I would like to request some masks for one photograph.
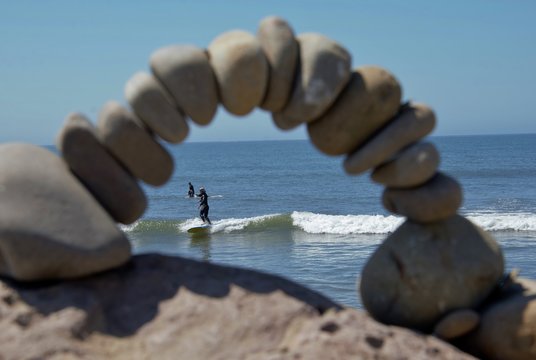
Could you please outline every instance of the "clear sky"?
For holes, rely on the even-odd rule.
[[[353,0],[318,1],[314,0],[226,1],[138,1],[100,0],[82,1],[68,0],[26,1],[0,0],[0,142],[21,141],[39,144],[53,144],[67,114],[72,111],[81,111],[95,121],[100,108],[108,99],[123,101],[123,84],[138,70],[148,70],[149,55],[159,47],[180,43],[205,47],[220,33],[234,29],[242,29],[255,33],[260,20],[269,15],[278,15],[286,19],[297,33],[315,31],[330,37],[345,46],[353,56],[353,67],[370,64],[383,66],[393,72],[403,86],[403,98],[428,103],[436,111],[439,123],[433,135],[536,133],[536,0],[451,0],[447,1]],[[304,127],[288,132],[276,130],[268,113],[256,111],[245,117],[229,116],[221,106],[211,126],[202,128],[194,125],[187,141],[306,139]]]

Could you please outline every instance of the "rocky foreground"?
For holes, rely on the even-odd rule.
[[[472,357],[432,336],[425,336],[403,328],[382,325],[360,311],[342,307],[319,294],[282,278],[253,271],[215,265],[177,257],[153,255],[136,255],[127,265],[115,270],[80,279],[56,282],[22,284],[5,279],[0,282],[0,359],[269,359],[471,359]]]

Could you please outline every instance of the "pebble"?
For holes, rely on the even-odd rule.
[[[116,102],[111,101],[104,105],[101,111],[97,125],[99,138],[109,151],[129,170],[132,175],[148,184],[155,186],[160,186],[167,182],[171,176],[173,171],[173,159],[166,149],[155,140],[139,123],[132,113],[131,113]]]
[[[375,132],[396,115],[400,108],[402,90],[397,80],[387,71],[377,66],[368,66],[356,69],[352,74],[349,82],[332,107],[323,115],[319,119],[307,124],[308,134],[313,144],[320,150],[329,155],[340,155],[350,153],[367,141]]]
[[[229,113],[242,116],[251,112],[254,108],[262,103],[268,82],[269,72],[268,63],[258,39],[250,33],[239,30],[233,30],[225,33],[214,39],[208,48],[210,63],[215,74],[222,104]]]
[[[434,176],[439,166],[440,159],[439,152],[433,144],[428,142],[418,142],[404,149],[395,155],[394,159],[383,164],[374,169],[371,175],[372,180],[389,187],[402,188],[414,187],[423,184]]]
[[[391,159],[397,153],[404,148],[426,136],[434,129],[436,121],[433,111],[428,107],[422,104],[409,104],[404,106],[396,117],[385,125],[375,136],[371,138],[354,152],[348,155],[344,162],[345,171],[349,174],[357,175],[382,164]]]
[[[123,264],[130,259],[130,243],[106,212],[69,170],[64,161],[50,151],[34,145],[15,143],[0,144],[0,275],[23,281],[75,278],[114,268]]]
[[[478,313],[470,309],[462,309],[460,310],[456,310],[448,314],[443,318],[439,322],[435,327],[434,334],[440,338],[447,340],[454,339],[466,334],[473,330],[479,325],[480,317]]]
[[[128,81],[125,87],[125,97],[137,116],[150,130],[163,139],[171,143],[180,143],[187,137],[189,130],[188,125],[184,117],[174,105],[172,100],[164,89],[152,75],[142,72],[138,72]]]
[[[219,101],[216,80],[206,50],[190,45],[173,45],[159,49],[150,56],[150,63],[153,74],[164,86],[172,96],[179,109],[183,112],[197,124],[202,126],[210,124],[216,113]]]
[[[261,21],[257,34],[260,44],[268,62],[269,70],[269,75],[266,93],[260,108],[273,112],[280,111],[287,103],[289,99],[298,62],[299,47],[293,31],[289,24],[282,18],[275,16],[270,16]]]
[[[433,222],[445,219],[455,214],[457,210],[462,204],[462,189],[459,183],[453,178],[441,173],[437,173],[431,180],[417,187],[411,188],[386,188],[383,193],[382,202],[385,208],[389,211],[393,213],[405,216],[412,221],[424,223]]]
[[[336,42],[320,34],[314,33],[305,33],[297,36],[297,40],[299,44],[299,63],[290,100],[281,111],[272,114],[274,123],[281,129],[288,130],[296,127],[301,124],[314,121],[329,109],[350,79],[351,73],[351,56],[348,51]]]
[[[443,221],[427,224],[421,224],[410,221],[406,221],[383,242],[370,257],[361,274],[360,292],[363,305],[374,318],[383,323],[407,327],[430,333],[439,320],[452,311],[464,308],[475,309],[485,300],[499,282],[504,272],[504,260],[499,246],[492,236],[461,216],[455,215]]]
[[[56,143],[65,161],[69,166],[71,170],[115,220],[124,224],[130,224],[142,216],[147,206],[147,200],[142,189],[134,178],[129,174],[122,167],[105,148],[99,140],[94,127],[84,115],[77,113],[73,113],[68,116],[64,126],[58,136]]]

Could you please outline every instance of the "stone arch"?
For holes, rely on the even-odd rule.
[[[497,284],[504,270],[502,254],[495,241],[487,234],[456,213],[462,202],[462,191],[458,181],[439,171],[439,153],[432,143],[422,141],[435,127],[435,115],[427,105],[409,102],[403,104],[401,86],[392,74],[376,65],[351,69],[351,54],[338,43],[318,33],[295,34],[288,22],[276,16],[261,20],[257,36],[241,31],[232,31],[219,36],[205,49],[189,45],[174,45],[156,51],[150,58],[152,73],[137,73],[126,83],[125,94],[131,110],[114,101],[104,105],[96,127],[83,114],[70,114],[56,141],[62,159],[30,145],[12,144],[0,146],[0,169],[23,166],[23,170],[14,174],[0,175],[0,182],[4,187],[16,183],[37,212],[47,212],[47,218],[32,229],[10,214],[1,220],[0,273],[22,281],[77,277],[112,268],[126,262],[130,256],[130,244],[113,222],[131,223],[143,215],[147,202],[137,180],[156,186],[164,184],[173,172],[173,159],[156,138],[178,144],[188,138],[188,119],[200,125],[210,125],[219,103],[230,113],[241,116],[258,107],[271,112],[275,125],[284,130],[305,124],[312,143],[327,155],[345,155],[344,168],[348,174],[356,175],[372,169],[372,180],[386,186],[381,200],[387,210],[406,217],[407,221],[381,244],[364,268],[360,286],[363,304],[372,315],[383,322],[428,330],[444,315],[458,308],[475,308],[482,304]],[[36,186],[23,181],[53,172],[55,176]],[[77,223],[78,230],[65,229],[65,219]],[[21,206],[8,196],[2,200]],[[22,241],[32,246],[19,246]]]

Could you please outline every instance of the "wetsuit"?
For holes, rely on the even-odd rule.
[[[199,204],[200,216],[203,221],[203,222],[207,222],[210,224],[212,223],[208,217],[209,209],[208,200],[208,196],[206,192],[202,192],[196,196],[200,197]]]
[[[190,197],[194,197],[195,192],[194,189],[193,185],[190,183],[189,182],[189,187],[188,196]]]

